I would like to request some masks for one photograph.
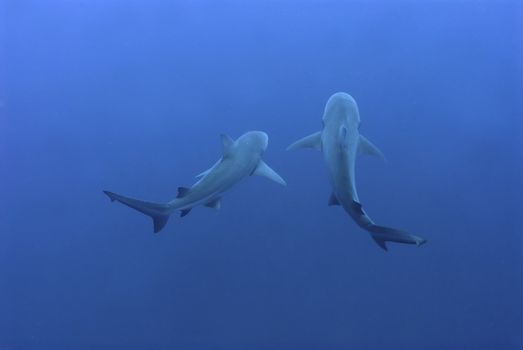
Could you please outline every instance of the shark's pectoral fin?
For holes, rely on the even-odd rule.
[[[211,170],[212,169],[209,169],[195,176],[196,179],[200,179],[206,176]]]
[[[280,184],[286,186],[286,183],[282,177],[278,174],[271,168],[262,160],[261,159],[257,166],[254,170],[251,175],[256,175],[263,176]]]
[[[385,158],[382,152],[372,143],[366,138],[362,135],[360,133],[359,138],[358,153],[363,154],[375,156],[384,160],[385,160]]]
[[[220,198],[216,198],[204,204],[204,206],[218,210],[221,208],[221,203]]]
[[[225,134],[221,134],[220,136],[222,144],[223,152],[223,157],[225,158],[230,154],[234,144],[234,140],[229,136]]]
[[[315,149],[319,151],[321,151],[321,131],[319,131],[303,138],[295,142],[289,146],[288,145],[287,150],[292,150],[302,148],[310,148]]]
[[[339,201],[334,193],[331,193],[331,195],[329,199],[328,205],[331,206],[341,205]]]

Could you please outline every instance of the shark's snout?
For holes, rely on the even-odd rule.
[[[324,113],[323,120],[324,124],[330,122],[343,122],[350,123],[351,125],[356,127],[359,126],[359,122],[360,118],[357,104],[353,97],[345,92],[339,92],[332,95],[327,102]]]
[[[268,134],[262,131],[251,131],[246,134],[247,138],[248,137],[249,141],[255,144],[260,148],[265,151],[268,146],[268,141],[269,139]]]
[[[259,134],[260,142],[263,146],[264,151],[268,146],[268,144],[269,138],[267,133],[263,132],[260,131]]]

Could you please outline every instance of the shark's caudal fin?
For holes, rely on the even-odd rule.
[[[361,203],[354,201],[352,203],[352,208],[358,217],[357,221],[360,227],[368,231],[377,244],[383,249],[387,251],[388,250],[386,244],[387,241],[400,243],[421,245],[427,242],[425,239],[397,229],[376,225],[368,216],[363,209]]]
[[[153,221],[155,233],[159,232],[166,224],[168,220],[171,211],[171,207],[167,204],[163,204],[143,201],[127,197],[108,191],[102,191],[113,201],[117,201],[125,205],[143,213],[151,217]]]
[[[372,224],[368,226],[367,225],[366,230],[370,232],[372,237],[377,244],[383,249],[387,251],[388,250],[386,244],[387,241],[394,242],[409,244],[414,244],[418,246],[426,243],[426,239],[408,233],[403,231],[387,227]]]
[[[292,150],[302,148],[312,148],[321,151],[321,131],[319,131],[303,138],[295,142],[286,148],[288,149],[286,150]]]

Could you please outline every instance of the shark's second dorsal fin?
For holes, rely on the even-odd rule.
[[[181,198],[187,195],[187,194],[190,190],[189,188],[185,187],[178,187],[178,193],[176,198]]]
[[[224,158],[228,156],[229,155],[234,144],[234,140],[229,136],[225,134],[221,134],[220,136],[222,144],[222,149],[223,156]]]

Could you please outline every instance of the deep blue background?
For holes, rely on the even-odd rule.
[[[523,349],[522,119],[523,5],[519,1],[482,2],[231,1],[13,0],[0,2],[0,334],[1,349]],[[359,102],[363,133],[385,152],[387,163],[363,156],[358,162],[358,187],[363,205],[376,222],[408,230],[430,240],[421,248],[394,244],[386,254],[339,209],[326,206],[330,191],[321,155],[312,151],[284,152],[286,145],[320,128],[324,103],[336,91],[348,91]],[[192,184],[194,175],[207,168],[220,156],[219,133],[226,133],[235,138],[250,129],[265,130],[271,137],[265,160],[289,182],[287,189],[260,177],[248,179],[223,199],[221,212],[199,207],[182,220],[174,216],[160,236],[153,235],[150,219],[121,205],[111,204],[101,191],[105,189],[148,200],[167,201],[175,195],[177,186]]]

